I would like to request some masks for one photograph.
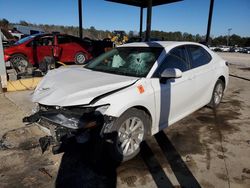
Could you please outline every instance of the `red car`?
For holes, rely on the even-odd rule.
[[[54,57],[58,61],[65,63],[71,63],[73,62],[77,64],[83,64],[87,60],[92,58],[91,52],[91,47],[84,41],[79,38],[72,36],[64,34],[34,34],[36,35],[31,35],[20,40],[15,43],[14,45],[4,49],[4,56],[5,62],[9,61],[16,70],[20,73],[24,72],[30,66],[36,66],[47,56]]]

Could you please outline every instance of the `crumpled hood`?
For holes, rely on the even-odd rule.
[[[67,106],[81,105],[88,104],[95,98],[106,93],[122,88],[134,83],[138,78],[118,75],[105,73],[94,71],[89,70],[81,67],[82,68],[61,68],[50,71],[47,74],[44,78],[39,84],[33,94],[32,101],[35,102],[46,105]]]

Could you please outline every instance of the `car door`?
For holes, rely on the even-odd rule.
[[[210,101],[212,92],[214,87],[215,65],[213,62],[211,55],[201,46],[197,45],[188,45],[187,48],[189,56],[191,68],[190,72],[191,72],[194,78],[193,77],[193,81],[195,88],[194,87],[195,92],[193,96],[195,100],[193,101],[195,109],[196,108],[197,109],[205,105]]]
[[[190,73],[189,68],[190,67],[185,46],[181,46],[173,49],[169,53],[163,61],[160,66],[156,71],[154,77],[158,77],[158,80],[160,80],[159,84],[153,84],[155,92],[156,100],[156,106],[158,109],[160,129],[164,128],[167,126],[172,124],[187,115],[193,107],[193,103],[192,103],[194,92],[193,87],[194,87],[192,78],[194,76]],[[165,80],[160,79],[160,74],[167,68],[179,68],[182,72],[182,78],[169,79]]]
[[[58,44],[57,44],[61,51],[59,58],[58,56],[59,60],[59,61],[64,62],[74,62],[74,57],[76,53],[75,48],[76,48],[74,42],[73,42],[71,37],[67,35],[57,35],[57,40]]]
[[[36,62],[37,63],[41,62],[44,58],[46,56],[54,56],[52,55],[53,41],[53,36],[52,36],[48,35],[50,36],[45,36],[39,37],[34,40],[35,44],[34,54]]]

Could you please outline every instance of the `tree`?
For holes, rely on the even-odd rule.
[[[243,38],[245,39],[244,42],[244,46],[246,47],[250,47],[250,37],[246,37],[248,38]]]
[[[202,41],[202,37],[198,34],[196,34],[194,38],[195,38],[195,42],[201,42]]]
[[[212,41],[212,45],[215,46],[222,45],[226,45],[227,43],[227,36],[221,36],[214,38]]]
[[[9,24],[9,21],[6,19],[4,18],[0,20],[0,26],[4,28],[8,28]]]
[[[183,32],[183,40],[188,41],[193,41],[193,36],[190,34],[185,32],[184,34]]]
[[[242,38],[238,35],[234,34],[230,36],[230,44],[233,46],[238,45],[236,46],[240,46],[244,45]]]
[[[133,31],[129,31],[128,36],[130,38],[134,37],[134,32]]]
[[[156,30],[152,30],[151,33],[151,38],[154,39],[173,41],[181,41],[185,40],[188,41],[193,41],[198,42],[205,41],[205,36],[202,36],[198,34],[194,35],[191,34],[186,32],[183,33],[179,31],[173,32],[168,32]],[[42,28],[45,32],[49,32],[58,31],[68,34],[76,36],[79,36],[79,28],[75,26],[62,26],[58,25],[38,24],[32,24],[27,22],[23,20],[22,20],[18,23],[25,26],[33,26]],[[92,26],[89,28],[83,29],[83,35],[84,37],[88,37],[94,39],[102,39],[107,38],[107,37],[112,35],[112,32],[108,30],[98,30],[94,27]],[[233,33],[230,37],[230,45],[234,46],[237,45],[243,47],[249,47],[250,45],[250,37],[242,37],[238,35],[234,34]],[[226,45],[227,43],[227,36],[219,36],[217,37],[213,37],[208,40],[210,41],[211,39],[211,44],[215,46],[222,45]],[[7,19],[3,18],[4,19],[0,19],[0,27],[7,29],[11,28],[12,25],[13,27],[13,23],[10,23]],[[129,37],[134,36],[138,36],[138,33],[136,33],[132,31],[128,32]],[[145,30],[142,35],[145,36]]]

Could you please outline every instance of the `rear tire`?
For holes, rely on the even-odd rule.
[[[147,131],[147,130],[150,126],[151,121],[149,115],[142,110],[137,109],[135,108],[131,108],[122,114],[114,123],[111,129],[111,132],[116,132],[118,133],[118,137],[117,141],[116,146],[117,153],[121,156],[123,156],[123,162],[131,159],[137,155],[139,153],[140,149],[140,145],[141,143],[145,138]]]
[[[79,52],[75,54],[75,64],[79,65],[83,65],[86,61],[86,56],[83,52]]]
[[[212,97],[208,105],[210,107],[214,109],[218,108],[219,105],[222,100],[224,94],[225,84],[221,79],[218,79],[215,85],[212,95]]]

